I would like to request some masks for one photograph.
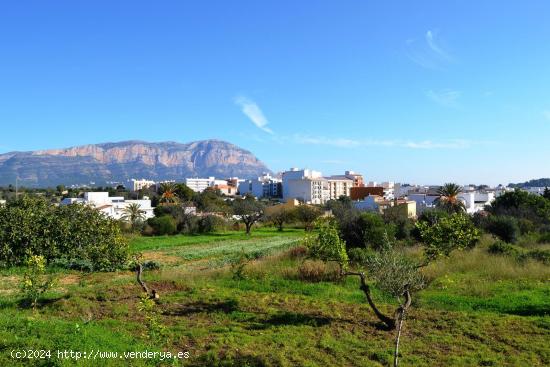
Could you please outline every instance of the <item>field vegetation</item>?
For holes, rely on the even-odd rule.
[[[396,335],[400,337],[398,359],[401,366],[545,366],[550,364],[550,267],[548,260],[546,202],[514,194],[499,201],[483,216],[469,217],[453,204],[453,198],[442,199],[442,209],[425,213],[416,220],[355,212],[345,199],[327,204],[333,215],[319,219],[323,208],[315,208],[315,218],[303,212],[304,223],[296,213],[280,232],[278,222],[259,219],[250,225],[248,235],[244,225],[226,225],[204,233],[187,233],[184,225],[176,235],[142,235],[143,225],[135,224],[121,238],[126,245],[125,262],[113,268],[96,269],[92,258],[82,258],[92,266],[77,268],[44,253],[29,255],[26,259],[0,268],[0,365],[102,365],[171,366],[386,366],[394,364]],[[105,359],[100,361],[65,359],[11,359],[10,350],[31,349],[90,351],[153,351],[188,352],[190,357],[182,360],[138,359]],[[373,310],[358,274],[362,272],[372,302],[381,314],[394,321],[394,326],[379,317]],[[162,209],[178,224],[181,212]],[[122,236],[119,226],[112,226],[113,233]],[[11,244],[5,231],[2,245]],[[442,195],[454,195],[452,189]]]

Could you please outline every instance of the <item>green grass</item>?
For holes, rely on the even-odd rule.
[[[300,237],[304,234],[304,230],[298,229],[285,229],[282,233],[272,228],[257,228],[252,231],[251,235],[247,235],[242,231],[233,231],[217,233],[194,235],[159,236],[153,237],[137,236],[131,237],[130,244],[130,248],[132,252],[146,251],[164,249],[189,245],[206,244],[214,242],[221,242],[229,240],[238,241],[271,237],[284,235],[286,237]]]
[[[13,361],[8,352],[19,348],[123,351],[140,350],[189,351],[192,357],[185,361],[134,360],[128,361],[108,360],[99,365],[271,366],[388,366],[392,359],[394,333],[383,330],[366,303],[355,278],[339,282],[303,282],[297,276],[297,268],[302,260],[289,257],[284,251],[303,235],[303,231],[277,232],[271,229],[260,229],[248,237],[240,233],[226,233],[219,235],[134,238],[131,245],[134,251],[142,251],[145,257],[158,260],[163,265],[160,270],[144,272],[144,281],[160,293],[159,316],[167,330],[165,339],[152,341],[147,338],[144,315],[137,310],[140,290],[131,272],[82,274],[77,272],[61,272],[58,287],[48,295],[36,312],[19,308],[16,288],[20,272],[13,271],[3,274],[0,279],[0,365],[73,365],[75,361]],[[416,295],[403,331],[401,366],[543,366],[550,365],[549,266],[536,262],[519,263],[503,256],[489,255],[483,247],[470,252],[458,253],[425,269],[431,282],[428,288]],[[260,252],[265,256],[245,266],[245,279],[236,280],[228,267],[220,267],[224,259],[244,249],[250,252]],[[395,308],[396,302],[374,289],[373,295],[382,310],[390,315]],[[78,365],[98,365],[81,359]]]

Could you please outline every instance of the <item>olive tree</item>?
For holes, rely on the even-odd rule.
[[[247,196],[241,199],[235,199],[232,204],[233,214],[237,216],[245,225],[247,235],[250,235],[251,229],[254,223],[260,220],[263,216],[264,204],[257,200],[251,196]]]
[[[303,223],[306,231],[312,231],[315,220],[319,218],[322,214],[321,210],[317,207],[309,205],[300,205],[294,209],[294,213],[297,219]]]
[[[398,364],[399,344],[403,322],[412,302],[412,295],[426,285],[425,281],[421,271],[424,266],[442,256],[447,256],[454,250],[472,247],[479,238],[479,233],[465,214],[453,214],[434,223],[419,222],[417,226],[424,245],[425,261],[420,265],[395,248],[386,234],[384,243],[378,251],[372,252],[362,261],[357,264],[351,264],[346,249],[346,244],[340,237],[336,223],[332,220],[320,220],[316,222],[318,229],[317,234],[307,236],[304,243],[308,250],[308,256],[325,261],[333,261],[339,263],[341,277],[351,276],[358,277],[360,283],[359,288],[363,292],[370,307],[379,320],[385,325],[388,330],[396,330],[394,366]],[[371,283],[379,289],[395,297],[399,304],[392,316],[385,314],[376,304],[371,292]]]
[[[277,227],[278,231],[283,232],[283,227],[285,223],[289,223],[293,221],[295,217],[294,211],[284,208],[280,208],[282,209],[275,210],[271,213],[266,215],[266,219],[271,222]]]

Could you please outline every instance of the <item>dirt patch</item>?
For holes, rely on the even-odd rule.
[[[62,286],[66,286],[76,284],[80,281],[81,277],[80,276],[75,274],[71,274],[63,277],[59,279],[58,284]]]

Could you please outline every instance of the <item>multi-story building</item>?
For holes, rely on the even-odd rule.
[[[354,187],[354,180],[350,178],[346,175],[332,175],[334,176],[325,177],[326,181],[326,185],[328,189],[328,193],[327,198],[329,200],[335,200],[341,197],[341,196],[345,196],[349,197],[351,188]]]
[[[264,197],[265,198],[278,198],[282,197],[282,180],[274,177],[268,174],[264,174],[256,179],[249,180],[245,180],[239,183],[238,189],[240,194],[243,195],[250,194],[258,198]]]
[[[150,188],[148,187],[154,186],[156,185],[155,181],[143,179],[139,180],[137,179],[133,179],[131,180],[133,183],[133,191],[135,192],[140,190]]]
[[[125,214],[125,208],[131,204],[138,204],[141,210],[143,210],[146,219],[154,217],[154,209],[151,205],[151,201],[147,198],[139,200],[125,200],[124,197],[109,197],[109,192],[86,192],[83,198],[65,198],[59,205],[69,205],[79,203],[91,206],[108,216],[114,219],[121,219]]]
[[[196,192],[201,192],[210,187],[214,188],[217,185],[228,185],[227,180],[220,180],[213,177],[209,177],[207,178],[186,178],[185,183],[189,188]]]
[[[321,204],[325,202],[329,196],[328,189],[328,181],[322,176],[321,172],[305,169],[300,170],[296,168],[292,168],[288,171],[283,172],[282,177],[282,192],[284,200],[297,199],[305,203],[317,204]]]
[[[363,175],[355,172],[353,171],[345,171],[345,175],[344,176],[349,179],[353,180],[353,187],[361,187],[365,186],[364,181]]]

